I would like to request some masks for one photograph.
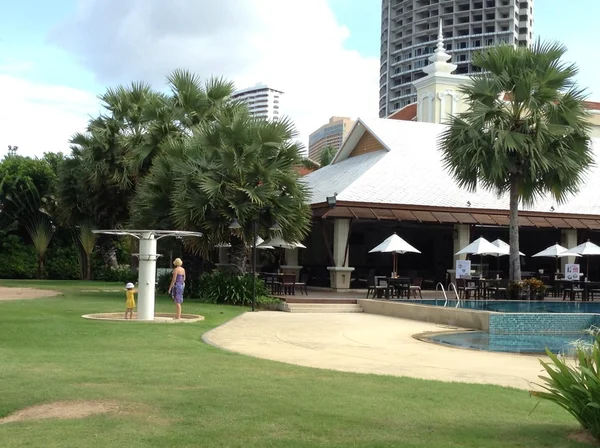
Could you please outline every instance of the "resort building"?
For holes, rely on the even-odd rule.
[[[232,96],[233,99],[239,100],[247,104],[250,112],[253,116],[270,120],[277,120],[282,115],[281,108],[281,100],[283,92],[262,84],[257,84],[252,87],[237,91]]]
[[[447,271],[454,268],[457,251],[481,235],[491,241],[499,238],[508,242],[509,201],[507,196],[498,197],[494,192],[483,190],[472,193],[458,187],[453,178],[443,166],[438,146],[438,138],[449,116],[464,110],[465,104],[459,92],[459,87],[470,80],[467,76],[454,73],[458,65],[450,63],[440,35],[436,49],[423,71],[424,75],[414,82],[417,101],[404,107],[388,118],[357,120],[331,164],[302,178],[312,190],[313,228],[304,244],[308,248],[293,256],[287,264],[302,265],[310,274],[310,283],[323,286],[329,285],[338,290],[361,284],[374,274],[389,275],[391,271],[391,254],[368,253],[374,247],[395,232],[422,253],[398,255],[398,271],[408,276],[422,278],[432,286],[446,280]],[[557,242],[568,248],[590,239],[600,240],[600,163],[595,164],[587,174],[579,193],[560,205],[550,197],[540,198],[534,205],[520,209],[520,250],[529,256]],[[522,271],[537,272],[540,268],[554,273],[554,259],[523,257]],[[598,103],[588,103],[592,113],[593,137],[599,137]],[[501,271],[508,272],[508,256],[483,262]],[[600,139],[592,138],[592,144],[599,163],[600,159]],[[590,275],[600,276],[600,266],[590,263]],[[568,258],[562,263],[574,261]]]
[[[433,52],[439,27],[443,26],[447,43],[446,48],[457,65],[456,74],[471,74],[474,69],[471,63],[473,53],[480,50],[497,44],[528,45],[533,41],[534,0],[382,0],[380,64],[380,92],[379,117],[386,117],[397,110],[416,101],[416,90],[412,83],[424,76],[422,70],[428,63],[427,58]]]
[[[309,146],[308,157],[314,161],[319,161],[322,152],[325,147],[332,147],[338,150],[341,146],[344,139],[354,123],[349,117],[330,117],[329,122],[310,134],[309,139]]]

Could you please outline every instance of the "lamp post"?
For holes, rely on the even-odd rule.
[[[252,259],[251,263],[252,275],[252,296],[251,309],[253,313],[255,311],[256,293],[256,267],[257,261],[256,256],[257,252],[256,247],[256,241],[258,237],[257,233],[258,227],[258,218],[252,219]],[[238,230],[242,227],[235,217],[230,223],[229,228],[233,230]],[[270,226],[269,230],[275,231],[279,231],[282,229],[276,221]]]

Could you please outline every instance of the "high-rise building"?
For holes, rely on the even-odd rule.
[[[256,117],[271,120],[277,120],[282,115],[281,110],[281,98],[284,92],[273,89],[266,85],[259,83],[252,87],[233,92],[232,98],[245,102],[247,105],[251,114]]]
[[[447,50],[457,67],[456,74],[468,74],[474,71],[471,61],[475,52],[497,44],[508,44],[526,46],[531,44],[533,37],[533,8],[534,0],[382,0],[380,87],[379,116],[385,117],[405,106],[416,101],[416,92],[411,83],[426,75],[422,70],[428,63],[427,58],[433,53],[439,31],[442,27]]]
[[[345,137],[354,123],[349,117],[330,117],[329,122],[310,134],[309,139],[309,149],[308,153],[309,159],[318,162],[324,148],[330,146],[338,150],[340,147]]]

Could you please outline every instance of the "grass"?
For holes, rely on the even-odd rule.
[[[73,282],[0,282],[5,286],[31,286],[62,290],[64,295],[56,298],[0,302],[0,417],[31,405],[62,400],[107,400],[119,402],[127,412],[93,416],[78,420],[41,420],[0,425],[1,447],[82,447],[349,447],[586,447],[566,438],[579,427],[567,413],[556,406],[530,398],[526,392],[506,388],[345,373],[300,367],[247,357],[223,351],[202,342],[201,334],[245,311],[239,308],[184,302],[184,312],[203,314],[207,320],[192,324],[163,324],[89,321],[79,317],[84,313],[122,311],[125,294],[110,292],[81,292],[92,289],[118,289],[123,285]],[[156,310],[173,312],[171,302],[165,297],[158,297]]]

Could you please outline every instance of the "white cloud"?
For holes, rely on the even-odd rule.
[[[285,92],[284,112],[295,121],[303,142],[307,143],[307,135],[332,116],[377,116],[379,63],[376,58],[366,58],[343,47],[349,31],[337,21],[326,0],[304,0],[300,2],[277,0],[172,0],[81,0],[77,11],[52,33],[50,40],[75,54],[80,62],[94,73],[102,84],[126,83],[133,80],[145,80],[161,88],[167,74],[176,68],[187,68],[202,76],[221,75],[234,80],[240,89],[262,82]]]
[[[63,86],[43,84],[24,80],[14,75],[0,73],[0,96],[2,103],[0,110],[0,157],[6,153],[8,145],[19,146],[18,154],[29,156],[39,156],[48,151],[69,153],[69,139],[74,133],[84,131],[90,115],[95,115],[99,112],[98,101],[94,94],[87,92]]]

